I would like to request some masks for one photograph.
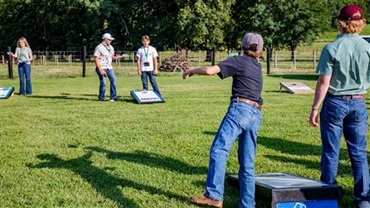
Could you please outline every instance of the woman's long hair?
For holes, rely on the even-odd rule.
[[[26,38],[24,37],[22,37],[18,39],[17,43],[17,47],[22,47],[20,45],[20,41],[23,41],[24,42],[26,47],[30,47]]]

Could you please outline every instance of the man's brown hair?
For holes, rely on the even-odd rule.
[[[262,56],[263,51],[258,51],[257,48],[257,44],[251,44],[249,48],[247,49],[244,47],[242,47],[243,51],[244,54],[248,56],[255,57],[253,58],[258,58]]]
[[[147,35],[143,35],[141,40],[143,41],[144,40],[150,40],[149,36]]]

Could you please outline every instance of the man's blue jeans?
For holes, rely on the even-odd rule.
[[[104,69],[108,78],[110,82],[110,99],[117,99],[116,83],[116,79],[114,70],[112,69]],[[100,100],[104,100],[105,98],[106,83],[104,78],[105,77],[100,74],[99,69],[96,68],[96,72],[99,78],[100,84],[99,88],[99,92],[98,99]]]
[[[18,66],[18,72],[20,85],[19,94],[21,95],[28,94],[26,95],[31,95],[32,93],[31,74],[31,65],[29,64],[23,63],[19,63]]]
[[[255,177],[254,160],[256,152],[257,137],[257,133],[261,125],[261,111],[246,103],[240,102],[231,102],[231,103],[214,139],[210,152],[210,159],[209,166],[205,188],[205,196],[209,197],[209,198],[222,200],[224,192],[224,184],[227,158],[230,150],[235,140],[239,137],[238,148],[238,160],[240,165],[238,174],[240,190],[239,207],[244,208],[255,208],[255,203],[254,199],[255,193]]]
[[[149,80],[153,88],[153,91],[158,93],[160,96],[160,92],[157,84],[155,75],[154,75],[153,71],[142,71],[141,73],[141,77],[143,88],[143,89],[148,90],[148,78],[149,76]]]
[[[321,171],[321,181],[330,184],[335,184],[338,168],[338,161],[340,149],[340,142],[342,134],[343,133],[346,142],[351,164],[352,171],[354,179],[354,188],[355,202],[365,201],[369,200],[369,170],[367,156],[367,145],[368,115],[365,100],[360,98],[353,98],[331,97],[330,96],[325,98],[322,109],[320,113],[320,125],[322,144]]]

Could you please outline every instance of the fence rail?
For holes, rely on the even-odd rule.
[[[271,55],[270,69],[270,73],[310,73],[314,72],[320,53],[319,51],[314,50],[312,51],[273,51]],[[33,51],[35,58],[33,62],[33,72],[39,68],[43,70],[43,74],[52,74],[58,72],[68,73],[68,71],[80,72],[82,69],[82,56],[81,58],[82,51]],[[117,54],[122,54],[124,53],[128,55],[124,60],[117,60],[113,63],[119,74],[119,70],[128,71],[136,71],[136,64],[135,51],[116,51]],[[207,51],[188,51],[188,58],[191,62],[192,67],[195,67],[211,65],[210,59],[207,55]],[[8,58],[6,54],[0,54],[1,59],[0,68],[0,78],[7,77],[8,70],[7,59]],[[215,64],[225,59],[230,56],[237,55],[237,52],[217,51],[215,55]],[[171,51],[159,51],[159,63],[160,65],[162,60],[171,56],[175,53]],[[87,56],[86,60],[89,68],[94,68],[93,64],[94,60],[93,51],[87,51]],[[266,56],[266,52],[260,60],[264,71],[267,71]]]

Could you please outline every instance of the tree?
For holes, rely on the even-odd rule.
[[[178,30],[176,22],[177,15],[181,5],[182,1],[163,0],[159,1],[150,0],[152,1],[136,0],[129,0],[125,2],[117,4],[116,10],[115,14],[120,16],[120,18],[125,20],[125,24],[121,24],[118,28],[119,29],[125,28],[122,34],[127,41],[126,47],[130,50],[135,50],[141,46],[141,39],[142,35],[149,35],[151,39],[151,43],[160,50],[174,48],[178,39],[176,38],[177,36]],[[113,23],[114,19],[109,20]]]
[[[248,25],[253,30],[260,31],[265,38],[266,45],[274,49],[287,48],[293,51],[301,44],[309,44],[313,42],[323,30],[327,28],[330,23],[330,18],[325,9],[326,5],[323,1],[311,0],[294,0],[272,1],[273,0],[266,1],[258,0],[253,6],[248,2],[240,3],[241,7],[246,11],[246,15],[240,17],[240,22],[244,25]]]
[[[224,38],[224,30],[226,25],[230,22],[231,16],[231,5],[235,2],[231,0],[213,0],[205,2],[198,0],[192,5],[190,4],[185,5],[180,11],[178,15],[178,23],[181,33],[178,35],[180,48],[181,47],[188,49],[204,49],[211,50],[214,48],[220,49],[225,48]]]
[[[100,38],[102,33],[106,29],[110,29],[105,27],[105,23],[111,12],[108,10],[113,8],[110,1],[98,0],[94,1],[74,0],[57,0],[53,1],[45,0],[7,0],[0,3],[0,13],[1,17],[0,22],[2,29],[0,33],[1,40],[0,45],[4,45],[15,44],[17,39],[22,36],[26,37],[29,41],[33,50],[73,50],[80,49],[82,45],[86,45],[92,48]]]
[[[366,15],[370,5],[367,0],[352,1],[348,0],[327,0],[323,1],[315,0],[215,0],[76,0],[1,0],[0,5],[0,46],[14,46],[18,38],[23,36],[27,38],[34,50],[73,50],[80,49],[82,45],[86,46],[91,50],[100,40],[101,35],[105,32],[109,32],[117,38],[114,43],[118,49],[135,50],[141,45],[140,40],[142,35],[146,34],[151,36],[152,42],[159,50],[163,50],[183,48],[195,50],[200,49],[212,50],[213,48],[220,49],[232,49],[240,47],[240,40],[246,31],[260,31],[264,37],[266,46],[276,49],[287,48],[294,50],[301,44],[310,44],[323,31],[327,30],[330,25],[334,26],[332,17],[336,16],[343,5],[353,2],[362,7]]]

